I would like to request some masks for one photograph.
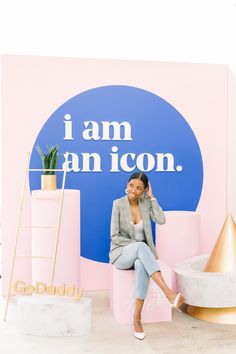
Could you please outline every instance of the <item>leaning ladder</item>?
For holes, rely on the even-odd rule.
[[[21,198],[19,211],[17,221],[15,243],[14,241],[12,260],[8,289],[5,307],[3,320],[6,321],[7,317],[10,295],[12,287],[12,283],[14,271],[16,257],[27,258],[50,259],[53,261],[52,267],[51,278],[51,286],[53,286],[55,271],[56,260],[60,233],[61,220],[63,200],[64,198],[64,192],[66,179],[68,158],[68,151],[65,155],[65,161],[63,169],[29,169],[30,159],[30,152],[27,157],[27,161],[24,178]],[[17,255],[17,249],[19,238],[19,233],[21,225],[22,212],[25,194],[26,188],[27,177],[30,172],[41,172],[39,171],[50,172],[63,172],[62,186],[60,200],[58,218],[57,217],[56,234],[53,256],[49,257],[29,255]],[[46,229],[48,226],[45,226]]]

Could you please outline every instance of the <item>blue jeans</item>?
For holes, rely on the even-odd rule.
[[[124,247],[121,255],[117,258],[113,264],[119,269],[125,270],[135,268],[135,290],[136,298],[141,299],[145,299],[147,294],[149,285],[150,277],[154,272],[160,271],[158,263],[156,259],[152,253],[148,245],[144,242],[136,242]]]

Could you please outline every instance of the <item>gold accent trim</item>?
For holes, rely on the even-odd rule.
[[[214,247],[209,257],[206,265],[204,269],[205,272],[236,272],[236,226],[233,217],[229,214],[228,214],[221,231],[216,242]]]
[[[41,190],[44,191],[53,191],[57,189],[57,184],[56,177],[58,176],[54,175],[41,175]]]
[[[214,308],[200,307],[189,305],[187,305],[186,310],[187,313],[191,316],[198,319],[210,322],[222,324],[231,324],[235,325],[236,323],[236,307],[222,308]]]

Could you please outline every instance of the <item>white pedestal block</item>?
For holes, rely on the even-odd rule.
[[[27,335],[46,336],[78,336],[87,334],[91,332],[91,299],[83,297],[78,301],[74,300],[73,298],[61,296],[39,296],[22,296],[18,298],[18,327],[20,332]]]

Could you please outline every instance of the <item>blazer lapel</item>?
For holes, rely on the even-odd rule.
[[[130,205],[127,196],[125,196],[123,200],[124,214],[124,216],[130,236],[133,239],[135,239],[135,235],[134,226],[132,219],[132,217]]]
[[[145,204],[145,201],[139,200],[139,206],[142,219],[143,223],[143,225],[146,237],[150,236],[148,234],[149,226],[148,228],[149,223],[149,219],[147,211],[147,208]]]

